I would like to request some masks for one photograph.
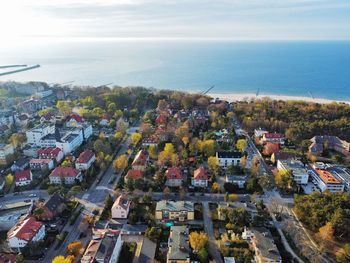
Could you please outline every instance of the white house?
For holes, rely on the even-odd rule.
[[[111,210],[112,216],[112,218],[123,218],[123,219],[127,218],[129,211],[131,203],[131,201],[125,198],[121,195],[115,200]]]
[[[227,168],[225,167],[232,166],[230,165],[236,166],[240,164],[240,160],[242,156],[241,152],[235,151],[228,151],[226,152],[216,152],[216,156],[218,159],[220,167]]]
[[[54,167],[54,163],[53,159],[31,159],[29,163],[31,169],[34,170],[41,170],[45,169],[52,170]]]
[[[68,117],[68,121],[66,122],[66,126],[69,127],[76,127],[80,126],[83,122],[83,118],[77,114],[74,113],[72,114]]]
[[[10,248],[15,249],[23,248],[24,247],[30,242],[43,240],[45,236],[45,225],[42,223],[38,221],[33,217],[28,217],[23,220],[19,222],[13,227],[11,228],[7,234],[8,241],[9,245]]]
[[[283,134],[278,133],[274,132],[276,133],[264,133],[261,140],[262,143],[265,144],[269,142],[272,143],[278,143],[283,145],[285,140],[285,138]]]
[[[239,176],[234,175],[230,176],[226,176],[226,182],[238,185],[239,188],[241,189],[245,187],[245,183],[246,183],[248,179],[247,176]]]
[[[308,170],[304,164],[301,161],[297,160],[293,160],[287,159],[289,160],[278,160],[277,163],[277,169],[280,171],[285,171],[283,172],[291,171],[293,176],[293,180],[298,184],[301,185],[305,185],[308,183],[309,173],[308,175]]]
[[[192,186],[197,187],[207,187],[208,185],[208,177],[206,173],[205,168],[201,166],[202,167],[200,167],[194,171],[193,178],[191,178],[191,182]]]
[[[27,143],[29,144],[33,144],[38,146],[42,146],[40,144],[41,139],[47,135],[50,134],[54,134],[55,132],[55,125],[51,124],[40,124],[35,127],[27,131],[26,130]]]
[[[74,168],[70,167],[56,167],[51,173],[49,176],[50,182],[50,183],[55,184],[61,184],[63,179],[65,184],[73,184],[77,181],[82,181],[82,175],[80,171]]]
[[[29,170],[17,171],[15,174],[15,185],[18,186],[24,186],[29,185],[32,181],[32,174],[30,170],[28,169]]]
[[[255,129],[254,131],[254,135],[256,138],[260,138],[261,137],[266,133],[268,133],[268,131],[266,130],[264,130],[260,128],[259,129]]]
[[[79,156],[75,163],[75,165],[76,169],[81,170],[88,170],[94,162],[96,159],[95,155],[92,151],[88,150],[84,150]]]
[[[64,157],[64,153],[63,152],[60,148],[56,147],[49,147],[45,148],[42,148],[37,151],[37,153],[40,159],[52,159],[56,161],[56,163],[60,163]]]

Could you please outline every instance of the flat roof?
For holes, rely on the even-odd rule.
[[[340,182],[333,174],[326,170],[319,169],[315,169],[317,174],[319,175],[323,182],[327,183],[328,184],[340,184]]]
[[[291,159],[288,159],[284,160],[277,160],[283,165],[285,169],[290,170],[291,170],[295,173],[307,173],[307,170],[305,166],[300,160]]]
[[[185,260],[190,257],[189,256],[189,252],[190,252],[189,248],[188,233],[189,235],[188,227],[186,226],[172,226],[170,230],[171,231],[168,244],[169,244],[169,250],[167,256],[167,260]]]
[[[336,166],[334,166],[327,169],[329,171],[338,178],[338,179],[347,183],[350,183],[350,170],[348,168],[344,167]]]
[[[157,211],[161,210],[178,211],[186,211],[193,212],[194,210],[194,205],[192,202],[186,201],[172,201],[162,200],[158,202],[157,201],[156,210]]]

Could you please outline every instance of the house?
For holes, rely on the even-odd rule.
[[[11,132],[11,130],[8,125],[0,124],[0,135],[6,136],[10,134]]]
[[[328,149],[333,150],[342,154],[346,156],[350,156],[350,143],[344,140],[341,140],[339,137],[335,136],[330,136],[324,135],[326,136],[314,136],[311,140],[310,138],[311,144],[308,151],[312,153],[312,154],[319,155],[323,153],[324,147],[327,142],[328,148]]]
[[[73,113],[67,118],[66,127],[72,127],[72,128],[80,126],[83,122],[83,118],[77,114],[75,113]]]
[[[216,156],[218,159],[220,167],[226,168],[231,165],[236,166],[240,164],[240,160],[242,156],[242,153],[237,151],[228,151],[226,152],[216,152]]]
[[[46,135],[55,133],[55,125],[51,124],[46,124],[42,123],[27,131],[26,130],[27,143],[29,144],[33,144],[39,146],[41,146],[41,139],[45,137]]]
[[[23,154],[24,156],[33,158],[37,158],[38,156],[38,149],[39,151],[40,147],[34,145],[28,144],[27,144],[22,148]]]
[[[82,175],[80,171],[74,168],[70,167],[56,167],[51,173],[49,176],[50,182],[52,184],[60,184],[62,183],[62,179],[64,180],[63,183],[68,184],[73,184],[77,181],[82,181]]]
[[[283,134],[274,132],[276,133],[264,133],[261,140],[262,144],[265,144],[269,142],[272,143],[277,143],[283,145],[285,141],[285,138]]]
[[[101,119],[99,123],[99,125],[104,126],[109,126],[110,122],[110,116],[106,114],[104,114]]]
[[[165,185],[171,187],[178,187],[182,185],[183,179],[183,175],[181,169],[178,167],[171,167],[167,169],[165,174],[167,179]]]
[[[323,192],[327,190],[331,192],[340,192],[344,191],[344,184],[339,180],[330,172],[326,170],[317,168],[309,171],[309,175],[310,175],[314,184]]]
[[[176,220],[181,221],[194,220],[194,205],[192,202],[186,201],[172,201],[162,200],[158,202],[157,201],[155,219],[158,220]]]
[[[30,242],[40,241],[44,239],[46,233],[45,230],[45,225],[42,223],[38,221],[33,217],[30,216],[22,220],[15,225],[15,226],[11,228],[7,234],[8,244],[9,242],[9,247],[13,249],[18,249],[26,247],[26,245]]]
[[[81,125],[83,134],[83,140],[86,141],[90,138],[93,132],[92,125],[89,123],[86,122]]]
[[[49,221],[53,220],[59,216],[60,216],[66,207],[64,197],[59,194],[60,193],[55,193],[43,204],[44,205],[40,204],[36,207],[43,209],[43,213],[36,217],[42,221]]]
[[[291,171],[293,176],[293,180],[299,185],[306,185],[308,182],[309,176],[307,167],[300,161],[298,160],[278,160],[277,163],[277,170],[286,172]]]
[[[148,137],[143,139],[142,142],[142,146],[144,147],[153,146],[157,147],[158,145],[159,139],[156,135],[152,135]]]
[[[278,151],[278,152],[273,153],[270,158],[272,163],[276,164],[278,160],[281,160],[296,159],[301,157],[299,155],[295,153],[289,152]]]
[[[121,236],[120,231],[112,230],[102,230],[102,231],[93,236],[93,238],[88,245],[80,261],[82,263],[111,263],[118,262],[119,256],[122,248],[123,242]]]
[[[14,154],[14,148],[12,144],[0,144],[0,165],[7,165],[8,163],[8,157]]]
[[[48,112],[41,117],[40,120],[41,123],[47,122],[55,124],[56,122],[56,117],[54,113],[50,111],[51,112]]]
[[[29,170],[17,171],[15,174],[15,184],[17,187],[20,186],[24,186],[29,185],[32,181],[33,179],[31,171],[28,169]]]
[[[254,136],[255,138],[259,138],[264,137],[262,136],[266,133],[270,133],[268,131],[260,128],[259,129],[255,129],[254,132]]]
[[[200,167],[194,171],[193,178],[191,178],[191,182],[192,186],[197,187],[204,187],[204,188],[208,186],[208,176],[204,167],[202,166]]]
[[[13,172],[26,170],[25,169],[29,166],[29,159],[27,158],[21,158],[17,160],[16,160],[11,167],[11,171]]]
[[[42,148],[37,151],[38,155],[40,159],[51,159],[55,160],[56,163],[60,163],[63,159],[64,158],[64,154],[62,150],[60,148],[56,147],[45,147],[47,148]]]
[[[263,153],[266,155],[270,155],[274,153],[279,151],[280,149],[280,144],[276,143],[271,143],[269,142],[265,144],[263,149]]]
[[[62,136],[59,130],[60,129],[55,128],[55,129],[54,133],[52,133],[48,134],[41,138],[39,143],[41,147],[55,147],[57,142],[61,140],[61,136]]]
[[[112,218],[119,219],[126,219],[128,216],[129,210],[131,205],[131,201],[121,195],[115,200],[115,201],[111,209]]]
[[[1,253],[0,256],[0,263],[15,263],[16,261],[16,254]]]
[[[142,179],[143,171],[140,170],[130,169],[124,178],[124,182],[127,183],[130,179],[135,181],[141,179]]]
[[[143,150],[140,150],[136,155],[132,163],[132,169],[137,170],[145,171],[147,163],[149,157],[147,151]]]
[[[88,150],[84,150],[79,156],[75,163],[75,165],[76,169],[81,170],[88,170],[95,161],[96,159],[95,155],[92,151]]]
[[[21,115],[17,115],[15,119],[16,126],[17,125],[21,127],[26,127],[28,125],[29,119],[28,115],[26,114],[19,114]]]
[[[15,122],[14,112],[11,110],[0,110],[0,124],[10,126],[11,128]]]
[[[248,179],[248,177],[247,176],[231,175],[232,176],[227,175],[225,181],[228,183],[234,184],[238,186],[238,188],[242,189],[244,188],[246,183]]]
[[[251,243],[255,252],[255,261],[258,263],[282,263],[282,259],[271,233],[267,228],[260,227],[258,228],[253,228],[252,231],[253,236],[251,239]]]
[[[30,169],[33,170],[51,170],[55,167],[53,159],[32,159],[29,161]]]
[[[167,255],[167,263],[181,263],[190,262],[190,258],[189,237],[189,231],[188,226],[187,226],[181,225],[183,226],[171,226],[170,231],[170,235],[168,241],[168,247],[169,247]]]

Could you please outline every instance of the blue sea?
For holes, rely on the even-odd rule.
[[[203,91],[214,85],[213,93],[254,93],[259,90],[259,94],[278,94],[298,96],[310,96],[333,99],[346,100],[350,99],[350,42],[341,41],[337,42],[320,41],[306,42],[266,42],[162,41],[56,41],[25,43],[17,43],[0,48],[0,65],[13,64],[40,64],[41,68],[25,72],[0,77],[0,81],[8,80],[27,81],[32,80],[45,81],[49,83],[61,83],[75,80],[74,84],[83,85],[102,85],[111,82],[115,85],[126,86],[142,86],[160,89],[175,89],[189,91]]]

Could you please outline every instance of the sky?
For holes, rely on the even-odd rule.
[[[350,0],[45,0],[6,0],[1,3],[0,14],[0,31],[2,36],[1,41],[11,41],[15,39],[46,38],[54,38],[73,39],[77,38],[90,39],[211,39],[246,40],[331,40],[350,39]]]

